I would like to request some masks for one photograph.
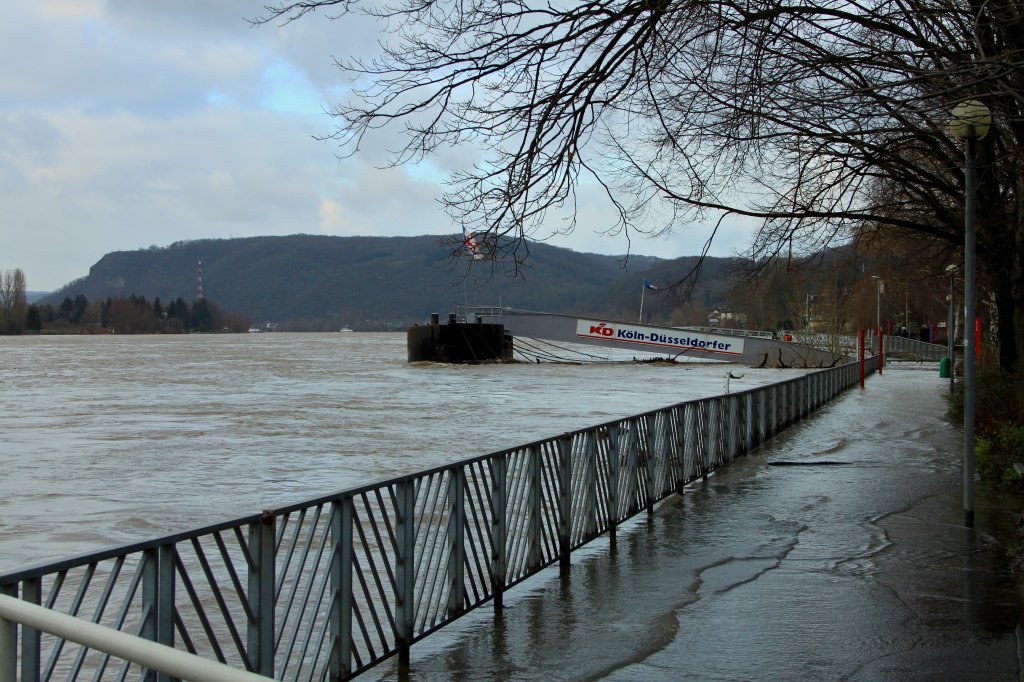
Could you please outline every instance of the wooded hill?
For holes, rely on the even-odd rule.
[[[201,260],[203,294],[225,309],[248,315],[255,324],[278,323],[280,329],[332,331],[346,325],[358,330],[399,329],[427,321],[434,311],[445,318],[461,303],[504,306],[541,311],[630,319],[637,316],[644,276],[657,286],[683,277],[697,261],[696,256],[671,260],[642,256],[609,256],[581,253],[540,243],[529,243],[530,255],[526,266],[517,277],[505,272],[505,264],[485,260],[473,261],[466,257],[450,260],[450,248],[436,236],[404,237],[343,237],[298,235],[180,242],[164,248],[109,253],[91,267],[88,276],[70,283],[42,301],[56,306],[65,298],[83,294],[91,301],[134,294],[164,301],[196,298],[198,265]],[[708,258],[703,266],[700,284],[694,292],[692,315],[702,319],[705,311],[725,304],[735,259]],[[666,293],[647,290],[644,304],[645,318],[667,320],[681,316],[679,302]]]

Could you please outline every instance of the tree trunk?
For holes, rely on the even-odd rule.
[[[1024,205],[1019,197],[1017,204],[1017,219],[1012,231],[1011,256],[1012,260],[1011,279],[1012,317],[1007,320],[1007,324],[1014,332],[1013,346],[1014,354],[1011,358],[1001,358],[1001,365],[1005,370],[1015,373],[1017,392],[1018,420],[1024,419],[1024,368],[1021,361],[1024,356]],[[1024,174],[1018,173],[1017,182],[1018,192],[1024,188]]]
[[[998,326],[999,364],[1001,369],[1009,374],[1014,372],[1019,349],[1017,347],[1020,336],[1017,319],[1024,311],[1021,306],[1024,302],[1017,299],[1011,282],[1007,281],[998,284],[995,291],[995,299],[998,318]]]

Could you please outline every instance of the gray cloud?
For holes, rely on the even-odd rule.
[[[338,160],[334,146],[312,138],[334,131],[334,122],[322,113],[348,85],[331,63],[332,56],[369,53],[379,36],[367,19],[335,23],[319,15],[282,27],[252,28],[243,20],[262,11],[262,3],[246,0],[145,3],[126,0],[40,0],[8,6],[0,30],[0,60],[11,66],[0,71],[0,269],[22,267],[30,289],[53,289],[86,274],[88,267],[108,251],[143,248],[186,239],[298,233],[389,235],[443,234],[458,231],[437,204],[444,169],[472,164],[479,154],[472,148],[447,149],[418,169],[381,169],[399,143],[389,132],[367,139],[359,156]],[[582,189],[580,230],[551,242],[584,251],[618,253],[629,246],[624,239],[603,237],[592,230],[607,226],[607,208],[590,189]],[[632,243],[635,252],[672,256],[697,252],[694,238]]]

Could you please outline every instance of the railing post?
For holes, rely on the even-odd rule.
[[[674,439],[674,425],[675,409],[666,409],[661,413],[661,472],[660,497],[665,498],[675,491],[675,481],[673,476],[674,464],[676,457],[676,445]]]
[[[770,432],[767,437],[773,437],[779,432],[779,417],[781,410],[781,401],[782,386],[779,384],[773,384],[770,388],[771,408]]]
[[[727,432],[727,446],[728,458],[730,461],[736,457],[739,440],[738,430],[740,425],[738,399],[735,395],[725,397],[728,405]]]
[[[609,538],[614,543],[619,517],[619,481],[620,477],[619,466],[619,444],[621,427],[617,424],[609,427],[609,440],[607,460],[608,464],[608,510]]]
[[[785,427],[783,420],[785,412],[785,401],[784,384],[773,384],[771,388],[772,406],[771,438],[775,436]]]
[[[698,427],[699,420],[697,415],[700,403],[690,402],[685,405],[685,431],[683,436],[684,442],[684,484],[695,478],[699,472],[698,454],[699,454],[700,435]]]
[[[140,637],[152,641],[159,641],[157,636],[158,624],[159,556],[159,549],[147,549],[142,552],[142,576],[141,580],[142,594],[142,612],[139,633]],[[157,673],[153,671],[145,671],[141,678],[147,682],[155,682]]]
[[[752,394],[753,407],[754,411],[753,420],[753,428],[754,430],[752,444],[752,448],[760,446],[765,440],[766,422],[766,391],[763,387],[755,390]]]
[[[632,419],[628,419],[627,424],[626,439],[623,447],[628,469],[625,489],[622,501],[626,504],[622,507],[627,516],[631,516],[634,512],[639,510],[638,502],[639,470],[638,452],[639,446],[639,431],[637,423]]]
[[[709,398],[705,400],[706,410],[706,418],[704,438],[705,446],[703,468],[703,476],[705,480],[714,467],[715,455],[717,451],[717,434],[718,430],[717,423],[718,401],[714,398]]]
[[[647,457],[643,467],[647,472],[647,483],[644,487],[644,497],[641,501],[647,510],[647,516],[654,516],[654,504],[657,500],[657,413],[654,413],[654,417],[644,417],[642,424],[646,426],[647,437],[643,441],[646,445],[645,450]],[[637,456],[637,473],[639,482],[640,466],[640,439],[638,430],[636,450]]]
[[[673,468],[675,472],[675,477],[673,481],[673,486],[677,494],[682,495],[687,481],[686,460],[686,436],[687,430],[686,421],[687,409],[685,405],[672,409],[672,454],[675,465]]]
[[[492,542],[491,553],[490,577],[495,609],[500,611],[503,607],[503,594],[506,580],[507,524],[506,510],[507,504],[507,455],[501,454],[491,458],[492,473],[491,488],[491,538]]]
[[[562,569],[567,568],[570,564],[571,542],[571,514],[572,504],[571,495],[572,465],[572,436],[567,434],[558,439],[558,471],[559,493],[558,497],[559,529],[559,562]]]
[[[655,503],[664,495],[667,466],[667,413],[662,410],[655,413],[652,420],[647,443],[648,457],[648,470],[647,503],[648,515],[653,515]]]
[[[0,682],[17,682],[17,633],[18,627],[16,623],[0,617]],[[0,594],[18,598],[18,584],[0,585]]]
[[[796,392],[797,390],[796,384],[791,380],[785,385],[787,412],[787,417],[785,420],[786,427],[793,426],[798,419],[798,405]]]
[[[597,513],[597,486],[596,447],[597,433],[596,429],[585,432],[583,460],[584,464],[583,498],[582,510],[585,526],[583,530],[585,539],[593,538],[597,533],[598,524]]]
[[[784,388],[781,390],[785,391],[785,411],[786,415],[784,423],[787,428],[792,426],[800,420],[800,404],[797,398],[797,383],[793,381],[787,381]]]
[[[351,675],[352,647],[352,611],[353,508],[353,499],[347,496],[332,503],[330,522],[330,534],[332,545],[330,573],[330,581],[333,594],[330,613],[330,626],[331,644],[329,669],[331,682],[347,678]]]
[[[398,633],[396,642],[399,652],[400,664],[408,665],[414,628],[415,550],[415,505],[416,499],[415,480],[406,480],[396,484],[396,545],[397,543],[395,609]]]
[[[450,471],[447,494],[449,515],[447,529],[448,551],[448,593],[447,612],[449,617],[455,617],[465,609],[465,584],[464,573],[465,551],[465,469],[461,466],[457,466]]]
[[[781,422],[783,428],[788,428],[796,421],[794,417],[794,392],[792,379],[782,385],[784,413]]]
[[[764,444],[771,436],[769,432],[771,428],[771,387],[763,387],[758,389],[759,414],[758,419],[760,423],[758,427],[758,445]]]
[[[753,432],[755,427],[754,398],[754,394],[750,392],[746,392],[743,397],[744,403],[744,453],[748,454],[752,451],[754,438]]]
[[[143,554],[144,565],[142,569],[143,619],[140,629],[140,636],[144,638],[173,648],[174,637],[175,548],[173,544],[167,544],[153,549],[145,550]],[[147,682],[170,682],[170,677],[166,674],[146,669],[141,676]]]
[[[26,682],[39,679],[41,668],[41,632],[34,628],[22,627],[22,663],[21,667],[22,675],[22,680]],[[32,604],[41,605],[42,601],[42,583],[40,577],[25,580],[22,584],[22,599]]]
[[[254,672],[271,678],[274,673],[275,619],[275,562],[276,520],[272,511],[264,511],[258,521],[249,524],[250,561],[248,583],[248,596],[252,614],[248,626],[247,643],[250,660]]]
[[[540,446],[533,445],[529,448],[527,461],[528,471],[528,490],[527,503],[529,514],[527,533],[528,552],[527,559],[527,568],[531,571],[539,569],[542,562],[542,524],[543,500],[541,487],[542,481],[541,475],[542,465],[541,459],[542,453]]]
[[[719,454],[716,466],[720,467],[728,462],[730,458],[728,447],[729,440],[728,431],[729,426],[728,421],[728,412],[729,396],[721,396],[716,399],[718,412],[717,421],[717,433],[716,442],[719,449]]]

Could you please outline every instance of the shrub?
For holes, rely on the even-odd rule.
[[[1024,490],[1024,482],[1013,467],[1014,462],[1024,462],[1024,426],[1020,422],[1018,401],[1014,376],[1002,371],[997,367],[981,367],[976,374],[975,428],[977,438],[975,452],[976,471],[982,478],[1000,486]],[[949,399],[948,417],[952,423],[962,424],[963,419],[964,397],[964,385],[961,379]]]
[[[1024,489],[1021,478],[1012,465],[1016,462],[1024,462],[1024,427],[1007,424],[986,437],[979,438],[975,450],[976,470],[982,478],[1003,487]]]
[[[1018,409],[1014,377],[997,367],[981,367],[976,373],[975,420],[976,430],[979,435],[986,435],[991,431],[998,430],[1002,424],[1018,422]],[[964,379],[959,378],[949,399],[949,410],[947,415],[952,423],[962,423],[964,404]]]

